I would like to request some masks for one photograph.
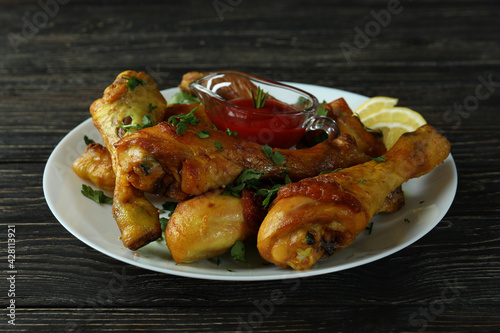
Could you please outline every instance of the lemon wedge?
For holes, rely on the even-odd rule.
[[[417,112],[408,108],[402,107],[395,107],[397,99],[382,97],[374,97],[361,105],[355,112],[364,126],[374,130],[380,130],[383,134],[383,142],[388,150],[393,146],[402,134],[414,131],[418,128],[426,123],[425,119]]]
[[[397,103],[398,99],[387,97],[380,96],[371,98],[359,106],[354,112],[357,116],[361,119],[379,111],[383,109],[389,108],[393,108]]]

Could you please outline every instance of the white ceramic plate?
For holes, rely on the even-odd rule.
[[[119,239],[120,232],[112,217],[110,205],[100,205],[84,197],[80,192],[83,183],[91,185],[78,177],[71,169],[72,162],[84,152],[86,146],[83,140],[84,135],[101,142],[99,133],[94,127],[92,121],[88,119],[73,130],[57,145],[50,157],[44,171],[43,187],[48,206],[62,225],[76,237],[93,248],[111,257],[133,265],[154,271],[187,277],[218,280],[269,280],[294,278],[311,276],[343,270],[372,262],[401,250],[419,239],[432,229],[445,215],[453,201],[457,186],[457,175],[455,163],[451,155],[442,164],[427,175],[403,184],[406,196],[406,206],[398,212],[387,215],[382,215],[374,217],[371,234],[368,230],[359,235],[352,245],[329,258],[319,262],[309,271],[298,271],[280,268],[264,262],[254,246],[247,246],[247,255],[252,267],[236,263],[228,255],[222,256],[219,265],[215,259],[189,264],[175,264],[164,242],[155,241],[135,252],[126,249]],[[331,88],[302,84],[288,83],[314,94],[320,100],[332,101],[342,96],[353,109],[365,101],[367,97]],[[177,87],[162,91],[167,100],[178,91]],[[162,200],[151,200],[157,207],[161,207]]]

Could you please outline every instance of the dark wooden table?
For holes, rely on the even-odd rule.
[[[0,294],[2,312],[0,332],[154,332],[158,331],[265,332],[498,332],[500,328],[500,224],[499,216],[500,116],[500,4],[497,0],[306,1],[259,1],[231,0],[167,2],[163,1],[81,1],[55,0],[25,1],[0,0],[0,115],[0,240],[2,251]],[[195,69],[204,71],[231,68],[278,80],[308,83],[337,88],[369,96],[390,96],[399,98],[401,104],[415,109],[450,139],[458,171],[458,189],[454,203],[442,221],[422,239],[389,257],[352,269],[293,281],[229,282],[185,278],[145,270],[108,257],[79,241],[58,222],[45,203],[41,178],[48,157],[62,138],[89,116],[88,107],[123,69],[150,72],[162,88],[175,87],[184,73]],[[8,263],[8,228],[15,225],[15,283],[11,285]],[[15,300],[15,325],[8,324],[9,318],[11,300]],[[273,297],[277,292],[282,295],[278,303]]]

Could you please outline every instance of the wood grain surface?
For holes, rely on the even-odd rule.
[[[264,1],[232,0],[167,2],[153,1],[0,0],[0,244],[2,255],[0,280],[1,332],[431,332],[498,332],[500,328],[500,34],[500,2],[494,0],[308,1]],[[399,104],[415,109],[451,140],[459,181],[455,201],[444,219],[427,235],[409,247],[386,258],[346,271],[295,280],[251,282],[228,282],[193,279],[152,272],[114,260],[82,243],[59,223],[46,205],[41,179],[48,156],[64,136],[90,116],[88,108],[121,71],[128,69],[149,72],[163,89],[176,86],[185,72],[196,70],[236,69],[268,78],[337,88],[369,96],[399,97]],[[16,225],[15,325],[9,324],[8,240],[7,225]],[[357,50],[348,56],[341,48],[347,44]],[[366,31],[369,40],[362,43],[357,31]],[[381,25],[375,18],[390,12]]]

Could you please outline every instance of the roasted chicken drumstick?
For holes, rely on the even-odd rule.
[[[97,143],[90,143],[87,147],[84,153],[72,163],[72,169],[78,176],[93,183],[101,189],[110,191],[114,191],[116,177],[113,168],[110,154],[107,148]]]
[[[397,142],[390,151],[383,155],[384,161],[371,161],[335,172],[308,179],[282,187],[259,231],[257,248],[263,258],[281,267],[289,266],[297,270],[308,269],[322,257],[331,255],[352,243],[357,235],[364,230],[371,219],[379,209],[388,194],[407,180],[422,176],[444,161],[450,150],[450,143],[430,125],[425,125],[413,132],[404,134]]]
[[[130,71],[126,71],[119,74],[113,84],[106,89],[102,98],[97,100],[91,105],[90,110],[95,127],[98,129],[111,156],[112,166],[116,177],[113,201],[113,215],[121,232],[123,244],[130,249],[134,250],[162,236],[157,209],[145,198],[143,193],[130,184],[118,163],[116,150],[114,144],[130,133],[143,127],[155,125],[158,121],[163,119],[166,106],[166,102],[157,87],[153,79],[147,74]]]
[[[263,178],[278,177],[288,169],[290,178],[294,181],[318,175],[319,173],[362,163],[371,159],[361,151],[350,136],[341,136],[334,140],[323,142],[311,148],[299,150],[273,149],[273,154],[279,151],[284,157],[284,161],[277,166],[265,153],[261,145],[248,141],[237,136],[230,136],[225,131],[210,130],[207,138],[200,138],[197,134],[201,129],[194,126],[178,135],[176,126],[165,122],[133,134],[121,140],[115,145],[120,165],[128,180],[137,188],[143,191],[164,194],[168,192],[172,193],[171,188],[178,187],[185,195],[196,195],[231,184],[245,168],[264,173]]]
[[[165,233],[166,243],[172,256],[177,263],[187,263],[205,259],[220,255],[228,251],[236,241],[245,241],[249,238],[256,236],[260,225],[267,211],[262,205],[262,199],[252,192],[244,189],[240,198],[221,194],[222,190],[208,191],[201,195],[179,203],[168,223]]]

